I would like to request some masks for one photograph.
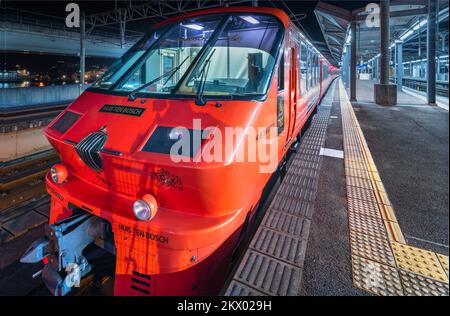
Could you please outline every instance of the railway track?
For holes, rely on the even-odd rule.
[[[27,201],[41,196],[46,194],[44,178],[50,167],[60,160],[53,150],[47,150],[42,152],[37,153],[10,161],[0,163],[0,213],[11,208],[13,208]]]
[[[427,84],[425,80],[408,78],[403,78],[403,83],[406,87],[423,92],[427,92]],[[439,96],[449,97],[448,87],[448,83],[438,82],[436,84],[436,94]]]
[[[59,105],[53,105],[34,107],[26,108],[22,108],[17,110],[13,110],[2,112],[0,112],[0,118],[3,124],[9,124],[21,122],[26,121],[34,120],[57,116],[58,114],[68,106],[68,104],[61,104]]]

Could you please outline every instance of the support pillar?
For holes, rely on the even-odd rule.
[[[376,57],[378,58],[375,58],[376,63],[374,64],[376,64],[376,68],[375,77],[378,82],[380,82],[380,57]]]
[[[79,85],[80,85],[79,93],[81,94],[84,90],[85,70],[85,41],[86,37],[85,26],[85,13],[83,12],[81,13],[80,22],[80,81]]]
[[[389,84],[389,53],[390,31],[390,26],[389,22],[390,14],[390,0],[381,0],[380,5],[380,26],[381,30],[380,33],[381,38],[380,41],[380,83],[374,85],[374,99],[376,104],[383,105],[395,105],[397,102],[397,89],[395,84]]]
[[[427,100],[430,105],[436,105],[436,0],[428,0],[428,12],[427,35]]]
[[[345,88],[349,88],[350,68],[350,46],[349,44],[345,44],[344,51],[342,66],[343,72],[342,70],[343,75],[343,79]]]
[[[350,63],[350,101],[356,101],[356,75],[357,77],[356,70],[357,59],[356,52],[356,36],[357,38],[356,29],[356,21],[352,21],[351,24],[351,42]]]
[[[397,85],[397,89],[398,91],[402,91],[402,87],[403,73],[404,71],[403,66],[403,62],[402,58],[403,54],[403,42],[401,41],[397,41],[395,42],[396,48],[396,71]]]
[[[389,50],[390,34],[389,12],[390,12],[389,6],[390,2],[389,0],[382,0],[380,4],[380,37],[381,35],[380,41],[381,45],[380,46],[380,84],[389,84],[389,60],[390,54]]]

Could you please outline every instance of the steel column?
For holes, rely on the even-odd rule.
[[[350,101],[356,101],[356,66],[357,62],[356,49],[356,36],[357,38],[356,29],[356,22],[354,19],[351,23],[351,43],[350,64]]]
[[[350,50],[350,46],[349,44],[345,44],[344,52],[343,57],[342,65],[343,73],[343,77],[344,85],[347,89],[349,86],[349,74],[350,70],[349,68]]]
[[[389,53],[390,31],[389,15],[390,7],[389,9],[390,0],[382,0],[380,3],[380,29],[381,27],[380,33],[381,37],[380,52],[380,58],[381,62],[380,69],[380,84],[389,84]]]
[[[427,98],[429,104],[436,104],[436,0],[428,0],[428,13],[427,36]]]
[[[397,85],[397,89],[398,91],[402,91],[402,87],[403,73],[404,72],[403,65],[402,54],[403,56],[403,42],[401,41],[397,41],[395,42],[396,48],[396,71]]]
[[[377,57],[376,60],[376,79],[379,83],[380,79],[380,57]]]
[[[85,25],[85,13],[83,12],[81,13],[80,22],[80,94],[83,92],[84,88],[85,68],[85,54],[86,56],[85,48],[86,30]]]

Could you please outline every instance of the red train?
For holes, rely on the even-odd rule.
[[[92,265],[85,250],[92,243],[115,255],[114,291],[116,295],[194,295],[217,294],[223,282],[237,245],[249,224],[273,169],[268,172],[261,172],[264,162],[250,159],[236,160],[239,151],[253,142],[259,143],[274,129],[276,148],[268,153],[278,166],[289,150],[298,141],[300,132],[314,112],[322,96],[334,77],[333,68],[305,38],[285,13],[279,9],[247,7],[228,7],[189,13],[157,24],[101,77],[49,125],[45,134],[63,162],[53,167],[46,178],[48,191],[51,196],[51,216],[46,238],[36,241],[22,258],[22,262],[37,262],[44,259],[43,280],[54,295],[64,295],[92,270]],[[212,155],[221,159],[209,161],[201,158],[211,142],[221,146],[226,140],[216,136],[230,127],[241,128],[226,151]],[[173,147],[181,141],[190,144],[189,149]],[[265,147],[275,144],[267,140]],[[195,135],[202,135],[199,142]]]

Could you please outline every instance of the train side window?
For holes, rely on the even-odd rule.
[[[311,49],[309,48],[308,47],[307,56],[307,75],[308,79],[307,82],[308,90],[314,86],[313,83],[313,54]]]
[[[278,91],[280,91],[284,90],[284,68],[284,49],[281,50],[281,54],[280,61],[278,67]]]
[[[318,66],[319,68],[318,61],[318,56],[315,52],[314,54],[314,86],[317,86],[319,81],[319,77]]]
[[[307,77],[308,68],[307,63],[307,48],[305,44],[301,42],[300,57],[300,85],[301,95],[304,95],[307,91],[308,90]]]

